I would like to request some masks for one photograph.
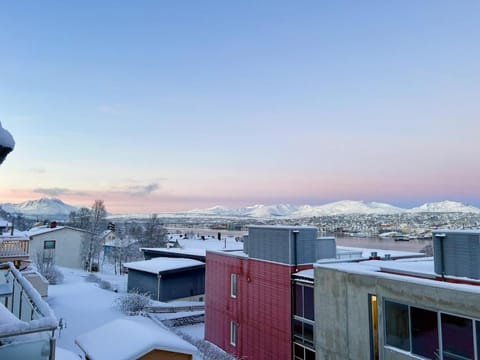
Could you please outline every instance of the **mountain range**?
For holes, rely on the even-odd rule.
[[[480,208],[458,202],[450,201],[427,203],[415,208],[405,209],[384,203],[344,200],[316,206],[308,205],[292,205],[288,204],[270,205],[256,205],[238,208],[229,208],[221,206],[217,206],[205,209],[197,209],[175,213],[192,217],[199,216],[234,217],[269,218],[297,218],[349,214],[380,214],[423,213],[473,213],[480,214]],[[29,217],[34,217],[66,219],[71,211],[78,211],[77,207],[71,206],[56,198],[42,198],[37,200],[31,200],[16,204],[8,203],[0,204],[0,208],[10,213],[19,213]]]

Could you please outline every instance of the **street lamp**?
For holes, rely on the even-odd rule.
[[[0,124],[0,164],[4,161],[7,155],[14,149],[15,143],[15,142],[12,136],[7,130],[3,129],[1,123]]]

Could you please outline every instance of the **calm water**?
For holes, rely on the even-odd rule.
[[[395,241],[392,239],[372,238],[358,237],[345,237],[335,236],[336,238],[337,245],[344,246],[390,250],[409,251],[420,251],[426,246],[432,243],[432,240],[418,240],[418,239],[407,241]],[[193,230],[194,234],[216,236],[220,232],[223,236],[233,236],[231,237],[241,236],[248,233],[245,231],[238,231],[216,230],[197,227],[167,227],[168,230],[172,232],[179,231],[183,233],[187,233]]]
[[[421,240],[417,239],[406,241],[394,241],[393,239],[371,238],[345,237],[336,237],[337,245],[344,246],[350,246],[366,248],[372,248],[389,250],[410,251],[418,251],[422,250],[426,246],[432,244],[432,240]]]

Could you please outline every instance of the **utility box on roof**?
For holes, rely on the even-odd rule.
[[[433,232],[434,266],[435,273],[442,275],[480,279],[480,230],[456,230],[458,231],[448,230],[442,231],[438,230]]]

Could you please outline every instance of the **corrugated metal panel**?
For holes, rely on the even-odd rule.
[[[290,278],[294,267],[250,259],[239,258],[212,253],[207,253],[206,294],[206,311],[205,338],[239,358],[258,359],[291,359],[291,348],[290,325],[291,316],[290,297]],[[230,273],[237,273],[237,298],[230,298]],[[235,321],[237,325],[237,346],[230,345],[230,321]]]
[[[442,265],[445,275],[462,277],[466,277],[474,279],[480,279],[480,234],[461,232],[457,233],[450,231],[446,233],[438,232],[434,232],[433,240],[434,254],[434,263],[435,273],[442,275]]]

